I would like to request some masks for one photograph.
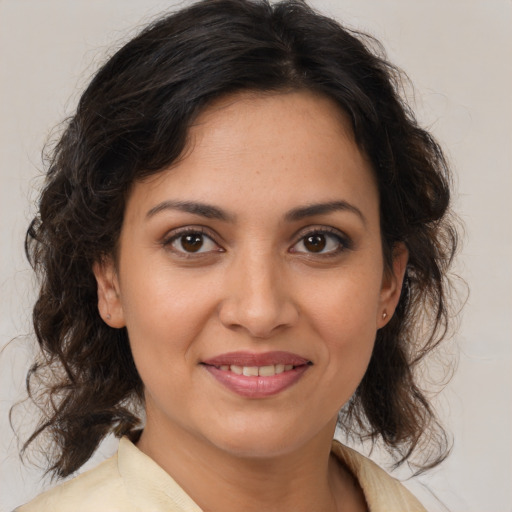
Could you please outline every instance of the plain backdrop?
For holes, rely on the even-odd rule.
[[[456,271],[468,284],[471,292],[451,350],[459,352],[459,366],[454,378],[438,400],[446,425],[456,439],[451,457],[439,468],[417,480],[406,482],[431,510],[450,510],[454,512],[508,512],[512,510],[512,395],[512,99],[512,1],[506,0],[311,0],[312,5],[352,27],[369,32],[382,41],[391,60],[404,69],[415,85],[415,94],[408,93],[423,125],[429,127],[445,148],[458,178],[454,205],[466,225],[463,250],[457,261]],[[24,378],[31,356],[30,316],[34,292],[34,281],[23,254],[23,237],[41,181],[41,149],[51,129],[72,112],[81,91],[106,55],[157,14],[179,4],[169,1],[147,0],[0,0],[0,346],[7,346],[0,355],[0,510],[7,512],[36,495],[43,487],[42,471],[21,464],[17,455],[17,443],[8,423],[9,406],[23,397]],[[107,441],[88,467],[115,450],[115,443]],[[24,432],[29,430],[32,416],[29,411],[22,420]],[[433,498],[430,488],[444,504]]]

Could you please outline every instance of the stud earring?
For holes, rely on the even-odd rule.
[[[110,320],[111,319],[111,315],[109,314],[107,314],[106,317],[107,320]]]
[[[382,314],[382,319],[386,319],[388,315],[386,314],[388,313],[384,312]]]

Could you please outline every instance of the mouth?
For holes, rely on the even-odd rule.
[[[219,367],[224,366],[253,367],[278,366],[284,365],[285,367],[290,366],[299,366],[307,364],[313,364],[308,359],[293,353],[282,351],[276,351],[261,353],[239,351],[219,355],[203,361],[203,364]]]
[[[220,355],[200,363],[218,382],[231,391],[246,398],[263,398],[275,395],[283,391],[298,382],[313,363],[298,355],[286,352],[272,352],[261,354],[242,352],[237,352]]]
[[[258,366],[241,366],[232,364],[234,365],[211,365],[219,370],[232,372],[237,375],[242,375],[250,377],[254,377],[258,376],[265,377],[269,377],[290,371],[304,365],[281,364]]]

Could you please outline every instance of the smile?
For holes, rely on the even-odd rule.
[[[269,365],[257,367],[258,366],[248,366],[226,365],[222,365],[217,368],[223,371],[230,371],[234,373],[239,375],[250,376],[262,376],[267,377],[282,373],[291,370],[295,367],[292,365],[276,364],[278,365]]]
[[[237,352],[226,354],[204,361],[202,365],[216,380],[230,391],[246,398],[264,398],[278,394],[298,382],[304,374],[312,365],[311,361],[296,355],[284,352],[273,352],[262,354],[257,354]]]

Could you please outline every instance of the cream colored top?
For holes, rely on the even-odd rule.
[[[95,468],[59,485],[40,495],[28,504],[18,508],[15,512],[201,512],[200,508],[168,474],[150,458],[140,451],[127,437],[120,439],[118,453]],[[415,497],[399,482],[374,463],[357,452],[334,441],[332,451],[352,472],[357,479],[364,493],[370,512],[427,512]]]

